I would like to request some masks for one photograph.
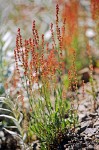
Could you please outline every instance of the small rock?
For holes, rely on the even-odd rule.
[[[86,134],[91,137],[92,136],[94,135],[97,130],[97,128],[85,128],[87,129],[83,132]]]
[[[79,130],[78,129],[78,134],[79,134],[85,131],[87,127],[88,129],[89,125],[90,127],[91,121],[83,121],[85,122],[81,122],[81,126]]]
[[[83,133],[79,134],[82,136],[80,137],[85,137],[85,134]]]
[[[85,106],[82,104],[81,106],[80,104],[78,110],[81,112],[86,110]]]
[[[92,120],[92,118],[91,117],[87,117],[86,120],[87,121]]]
[[[90,75],[89,74],[89,68],[85,68],[81,70],[78,72],[81,76],[82,74],[81,80],[84,80],[84,84],[85,83],[89,82]]]
[[[94,146],[93,145],[89,145],[88,148],[88,150],[94,150]]]
[[[2,141],[0,138],[0,146],[2,142]]]
[[[65,144],[64,147],[65,148],[68,148],[69,144]],[[66,150],[67,150],[68,149],[66,149]]]
[[[95,137],[99,139],[99,135],[95,135]]]
[[[2,131],[0,131],[0,137],[3,138],[4,136],[4,132]]]
[[[83,121],[85,122],[81,122],[81,128],[85,127],[89,127],[91,123],[91,121]]]
[[[99,120],[98,120],[94,123],[94,127],[99,126]]]
[[[88,141],[92,141],[92,138],[88,137],[87,138],[86,140]]]
[[[90,105],[91,105],[89,101],[88,101],[84,103],[84,105],[87,109],[89,106]]]
[[[2,137],[2,141],[5,141],[6,139],[6,137]]]
[[[88,138],[88,136],[85,135],[84,138],[85,142]]]
[[[89,116],[93,118],[97,116],[97,113],[90,113]]]
[[[82,148],[85,148],[86,147],[86,143],[82,143]]]
[[[81,144],[80,143],[76,143],[74,146],[74,150],[79,149],[81,148]]]
[[[86,120],[87,116],[87,114],[79,114],[79,120],[82,122]]]
[[[32,143],[33,150],[39,150],[40,148],[40,144],[38,140]]]
[[[96,111],[98,114],[99,116],[99,107]]]

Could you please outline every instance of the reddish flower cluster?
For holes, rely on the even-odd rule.
[[[56,47],[56,43],[55,42],[53,29],[53,24],[51,22],[51,30],[50,28],[52,36],[52,40],[54,44],[54,47]]]
[[[71,51],[71,47],[72,43],[74,37],[77,36],[78,32],[77,27],[78,29],[78,15],[79,1],[75,0],[74,0],[67,2],[64,7],[63,12],[63,16],[62,14],[63,18],[63,21],[64,19],[66,23],[64,25],[66,29],[66,33],[63,29],[64,36],[62,37],[64,37],[63,40],[63,47],[69,49],[67,50]]]
[[[59,15],[58,17],[59,13],[59,5],[57,3],[56,8],[56,26],[57,38],[59,42],[60,54],[61,57],[62,55],[62,45],[63,41],[62,43],[63,40],[61,30],[59,26]]]
[[[92,17],[94,20],[98,20],[99,18],[99,0],[91,0],[91,5]]]
[[[55,49],[55,45],[50,49],[49,48],[49,44],[47,43],[46,45],[47,53],[45,53],[45,45],[44,36],[42,33],[42,41],[40,46],[39,42],[39,38],[38,33],[35,27],[35,20],[33,23],[33,29],[32,27],[33,35],[33,40],[31,37],[29,40],[25,40],[23,44],[22,39],[22,37],[20,31],[20,29],[18,29],[18,33],[16,39],[16,47],[14,51],[15,57],[16,67],[17,71],[20,76],[20,77],[25,76],[29,84],[31,90],[34,83],[39,81],[39,79],[43,81],[48,81],[53,78],[56,73],[57,69],[61,68],[60,67],[60,64],[57,59],[57,55],[55,55],[56,50]],[[52,26],[54,25],[51,25],[51,30],[53,35],[53,31]],[[24,70],[24,74],[22,74],[21,70],[23,69]],[[53,36],[54,45],[55,44],[54,35]]]

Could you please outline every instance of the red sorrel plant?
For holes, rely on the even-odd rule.
[[[91,0],[91,5],[92,17],[93,19],[98,21],[99,17],[99,0]]]
[[[96,34],[95,39],[97,46],[99,46],[99,35],[98,37],[99,33],[99,0],[91,0],[91,9],[92,19],[93,19],[95,23],[94,32],[95,30],[95,36]]]
[[[70,108],[70,102],[66,98],[66,91],[62,82],[61,77],[64,72],[63,51],[63,42],[64,36],[62,32],[65,27],[65,23],[64,21],[62,31],[59,25],[59,20],[58,16],[59,12],[59,7],[60,6],[56,5],[56,30],[57,40],[55,40],[55,35],[53,31],[53,26],[52,22],[50,28],[52,36],[52,45],[49,45],[49,43],[45,42],[44,35],[39,36],[36,28],[35,21],[33,21],[32,29],[33,37],[23,41],[23,40],[19,27],[18,30],[16,40],[16,47],[14,50],[16,69],[20,81],[22,85],[18,94],[16,101],[14,101],[16,105],[16,109],[19,113],[18,114],[17,120],[19,120],[20,112],[22,112],[24,120],[21,119],[21,125],[19,124],[22,130],[20,133],[23,138],[28,144],[32,142],[33,135],[36,135],[39,139],[41,143],[41,148],[42,150],[46,149],[50,149],[50,145],[53,145],[54,140],[58,138],[58,133],[64,133],[68,130],[74,128],[76,125],[77,117],[74,112],[74,108],[72,111]],[[73,61],[71,77],[70,82],[71,80],[74,89],[76,89],[77,79],[76,71],[75,66],[75,52],[73,49]],[[25,105],[25,99],[29,100],[28,101],[28,109]],[[60,138],[57,143],[60,144],[61,140]],[[57,81],[59,76],[61,82]]]
[[[93,67],[92,56],[91,51],[91,47],[88,43],[87,50],[87,51],[89,59],[89,63],[90,77],[91,91],[86,90],[88,91],[86,92],[89,92],[93,97],[93,104],[92,107],[93,105],[92,110],[94,110],[95,111],[97,106],[96,105],[96,91],[95,84],[93,76]]]
[[[67,63],[68,66],[67,67],[69,66],[69,68],[71,63],[72,57],[71,58],[72,53],[72,49],[75,49],[77,54],[79,55],[79,44],[78,46],[79,39],[78,20],[79,14],[78,16],[79,12],[79,1],[75,0],[71,1],[66,2],[63,8],[62,19],[63,19],[65,23],[64,22],[63,39],[62,44],[65,50],[65,53],[64,58]],[[70,59],[65,59],[68,57]]]
[[[66,33],[64,35],[64,42],[63,40],[64,47],[68,50],[68,54],[70,50],[71,52],[70,48],[71,49],[74,38],[76,38],[78,33],[78,29],[77,31],[78,25],[78,14],[79,2],[74,0],[72,1],[71,1],[65,4],[63,11],[63,21],[65,18],[66,24],[65,23]]]

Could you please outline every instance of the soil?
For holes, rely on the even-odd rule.
[[[15,137],[8,133],[7,133],[3,130],[1,131],[0,132],[0,150],[20,150],[20,147],[18,139],[15,139]]]

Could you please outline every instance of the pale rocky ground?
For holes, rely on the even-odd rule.
[[[95,79],[94,86],[96,93],[96,110],[94,110],[94,100],[92,95],[85,91],[87,91],[87,90],[91,92],[92,91],[90,83],[86,83],[84,87],[84,96],[83,98],[82,87],[79,89],[79,107],[78,107],[79,121],[80,121],[82,130],[85,130],[81,133],[86,137],[84,138],[90,141],[91,141],[92,139],[93,143],[97,141],[97,145],[93,144],[88,145],[94,149],[94,150],[98,150],[99,148],[99,75],[95,75],[94,78]]]

